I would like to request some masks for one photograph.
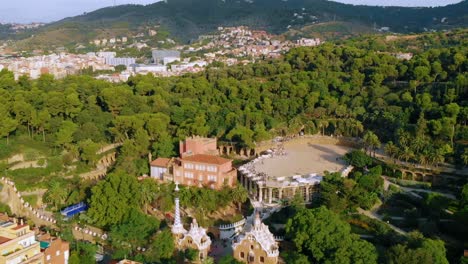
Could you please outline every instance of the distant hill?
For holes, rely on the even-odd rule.
[[[168,0],[168,3],[160,2],[145,6],[137,5],[125,5],[100,9],[86,14],[61,20],[47,25],[35,31],[21,34],[15,37],[26,39],[25,43],[32,45],[61,45],[81,43],[97,38],[133,34],[142,30],[147,26],[159,25],[170,32],[172,37],[184,42],[195,38],[201,34],[213,31],[219,26],[227,26],[244,25],[259,29],[264,29],[273,33],[282,33],[290,29],[300,29],[308,25],[338,21],[346,23],[346,31],[355,27],[348,26],[352,23],[368,29],[384,27],[389,27],[391,31],[404,33],[415,32],[421,32],[427,29],[449,29],[455,27],[465,27],[468,23],[468,0],[457,4],[434,8],[375,7],[350,5],[324,0],[176,0]],[[333,30],[337,26],[321,26],[321,30]],[[31,34],[35,34],[33,38],[28,38]]]

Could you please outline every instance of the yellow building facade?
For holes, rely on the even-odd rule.
[[[25,224],[21,221],[18,223],[16,219],[0,220],[0,264],[17,264],[21,263],[30,264],[44,264],[43,255],[40,249],[40,243],[36,241],[34,232]]]
[[[279,248],[272,233],[269,231],[268,226],[261,222],[259,214],[257,212],[251,226],[235,239],[232,246],[233,250],[233,257],[240,262],[252,264],[278,264]]]

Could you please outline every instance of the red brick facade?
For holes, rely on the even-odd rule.
[[[214,189],[221,189],[225,184],[230,187],[235,186],[237,179],[237,171],[232,166],[232,160],[227,159],[216,156],[201,154],[195,154],[197,155],[190,156],[176,160],[173,170],[174,181],[184,185],[201,187],[205,186]]]

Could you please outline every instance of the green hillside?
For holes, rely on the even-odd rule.
[[[353,23],[371,28],[388,27],[395,32],[421,32],[427,29],[449,29],[455,27],[465,27],[468,23],[468,1],[464,1],[458,4],[435,8],[372,7],[368,6],[354,6],[323,0],[256,0],[249,2],[234,0],[169,0],[168,3],[160,2],[146,6],[136,5],[127,5],[105,8],[79,16],[64,19],[41,28],[34,33],[34,38],[28,38],[30,33],[16,36],[28,40],[24,42],[33,45],[56,44],[68,44],[86,42],[95,38],[129,34],[142,30],[147,26],[160,25],[171,32],[173,37],[184,42],[191,40],[201,34],[213,31],[218,26],[246,25],[255,28],[264,29],[274,33],[284,33],[288,28],[297,29],[316,23],[325,23],[335,21],[342,21],[348,23]],[[334,30],[333,26],[324,29]]]

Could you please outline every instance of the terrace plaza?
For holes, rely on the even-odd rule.
[[[321,140],[321,137],[303,137],[284,142],[279,142],[273,147],[268,150],[263,152],[260,156],[239,168],[240,176],[240,181],[244,187],[248,190],[250,195],[257,201],[269,204],[292,198],[297,193],[301,194],[306,202],[310,202],[313,193],[317,191],[318,186],[323,177],[325,171],[347,174],[350,170],[342,159],[343,155],[350,151],[354,142],[346,142],[345,144],[336,140]]]

